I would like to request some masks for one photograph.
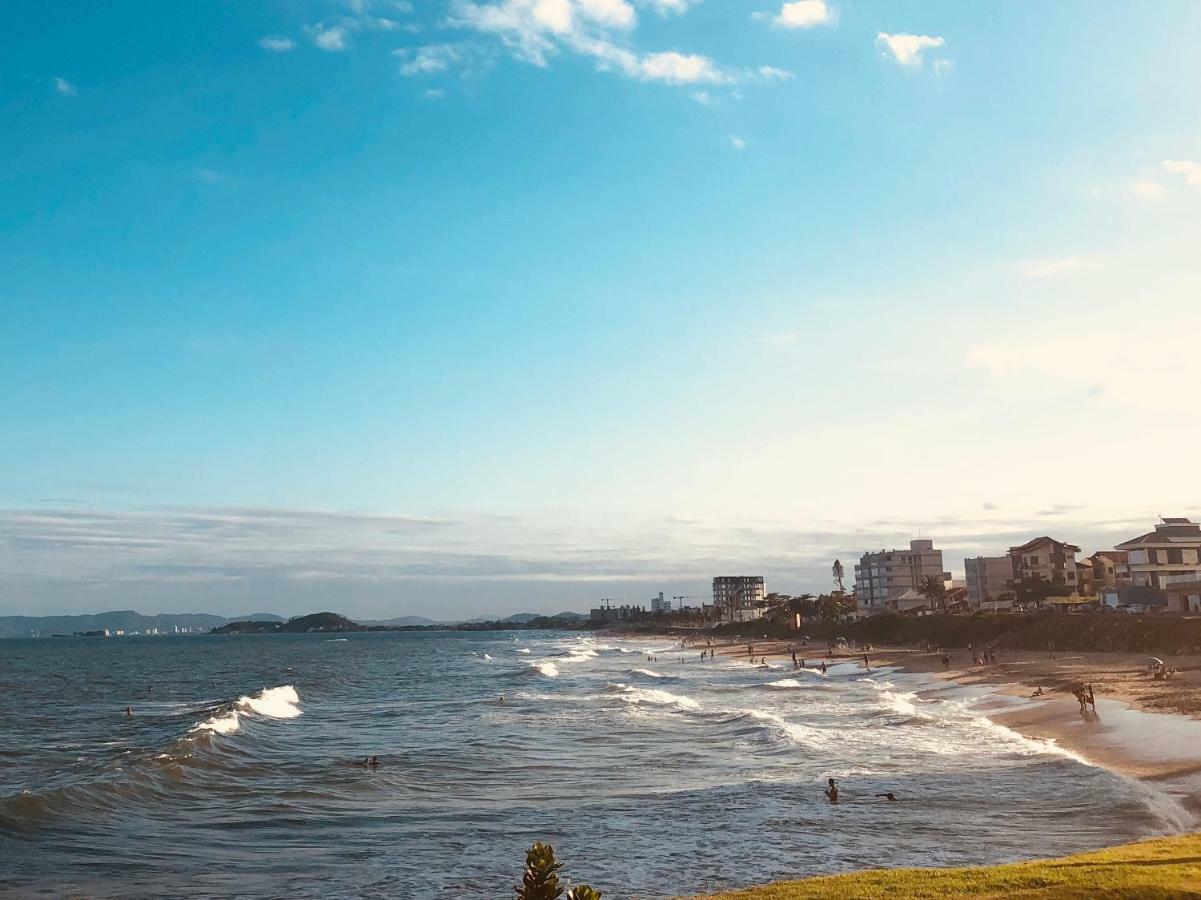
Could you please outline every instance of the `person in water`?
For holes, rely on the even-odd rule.
[[[1032,694],[1031,697],[1042,697],[1045,693],[1043,688],[1040,684]]]
[[[128,717],[132,717],[133,713],[131,707],[127,706],[125,711],[125,715]]]
[[[879,793],[874,796],[880,798],[884,798],[890,802],[898,802],[898,798],[896,798],[893,792],[888,792],[884,793]]]
[[[823,792],[827,797],[831,804],[838,804],[839,791],[834,778],[828,778],[828,786]]]
[[[380,764],[378,756],[372,756],[367,763],[368,766],[373,767],[378,767]]]

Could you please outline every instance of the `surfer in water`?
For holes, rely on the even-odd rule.
[[[898,802],[898,798],[896,798],[893,792],[888,792],[884,793],[879,793],[874,796],[880,798],[884,798],[890,802]]]
[[[827,797],[830,803],[836,805],[838,804],[839,791],[834,778],[828,778],[828,787],[823,792]]]
[[[131,707],[127,706],[125,711],[125,715],[128,717],[132,717],[133,713]]]

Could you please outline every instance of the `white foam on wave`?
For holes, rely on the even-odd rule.
[[[765,683],[763,686],[767,688],[778,689],[787,689],[800,688],[805,686],[799,681],[792,678],[788,678],[778,681]]]
[[[633,670],[633,673],[653,678],[660,678],[667,677],[662,674],[649,669],[637,668]]]
[[[520,648],[515,651],[520,654],[530,654],[532,651],[528,648]]]
[[[541,660],[529,664],[529,666],[544,676],[549,677],[556,677],[560,674],[557,666],[552,662],[548,660]]]
[[[672,706],[686,710],[698,710],[702,707],[699,702],[688,696],[674,694],[664,690],[649,688],[640,688],[618,683],[610,686],[618,692],[618,697],[624,702],[636,705],[645,703],[661,706]]]
[[[598,652],[590,648],[578,648],[573,650],[566,656],[561,658],[558,662],[565,663],[572,663],[583,662],[598,657]]]
[[[263,690],[257,694],[243,696],[231,705],[231,708],[193,727],[192,731],[204,731],[220,734],[230,734],[239,730],[242,716],[252,714],[275,719],[290,719],[300,716],[299,697],[294,687],[289,684],[277,687]]]
[[[804,746],[812,746],[823,742],[819,731],[811,727],[788,721],[776,714],[767,711],[755,709],[748,709],[744,712],[755,720],[774,727],[777,731],[785,736],[794,743]]]
[[[482,657],[485,661],[490,662],[494,659],[490,654],[486,653],[482,653]]]

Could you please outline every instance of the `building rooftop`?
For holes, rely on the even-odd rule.
[[[1009,553],[1018,553],[1030,551],[1046,543],[1061,545],[1067,550],[1077,553],[1081,553],[1081,547],[1056,540],[1048,536],[1040,536],[1022,545],[1011,547]]]
[[[1201,525],[1192,522],[1186,518],[1165,518],[1155,526],[1155,530],[1116,545],[1116,549],[1121,550],[1148,544],[1195,543],[1201,540]]]

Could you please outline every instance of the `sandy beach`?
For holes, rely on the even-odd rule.
[[[916,692],[921,696],[977,694],[981,714],[1028,737],[1051,741],[1090,762],[1143,781],[1158,782],[1195,812],[1201,812],[1201,662],[1194,657],[1162,656],[1165,665],[1178,671],[1168,680],[1154,680],[1145,654],[1059,652],[998,651],[994,663],[974,666],[967,650],[950,650],[950,666],[944,666],[941,653],[918,648],[874,647],[866,653],[869,671],[897,671],[929,678]],[[748,643],[753,647],[753,659],[791,666],[790,647],[810,668],[823,662],[864,665],[864,648],[828,650],[823,642],[749,641],[745,639],[714,642],[714,651],[734,659],[749,660]],[[1097,709],[1082,716],[1071,687],[1081,682],[1093,685]],[[1031,696],[1041,686],[1043,696]]]

